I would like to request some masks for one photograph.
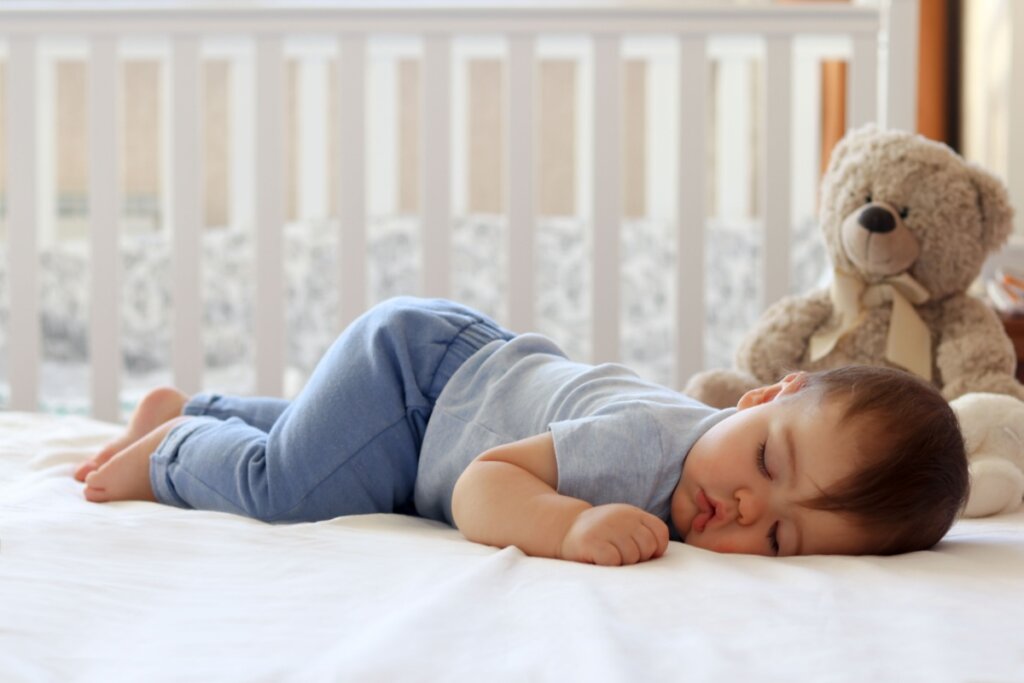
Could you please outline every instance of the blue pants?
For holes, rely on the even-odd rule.
[[[183,413],[194,416],[172,430],[150,457],[150,479],[157,501],[177,506],[231,512],[271,522],[324,520],[343,515],[379,512],[413,512],[412,499],[420,447],[436,399],[453,373],[477,350],[496,339],[511,339],[514,335],[480,313],[448,301],[398,298],[377,305],[350,325],[323,356],[302,392],[292,401],[198,393],[187,404]]]

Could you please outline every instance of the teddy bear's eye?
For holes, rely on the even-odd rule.
[[[899,214],[902,219],[906,219],[909,213],[909,209],[908,207],[904,207],[900,209]]]
[[[868,194],[866,197],[866,202],[864,202],[868,204],[872,203],[873,199],[871,194]]]

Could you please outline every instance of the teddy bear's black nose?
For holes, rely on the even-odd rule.
[[[858,223],[868,231],[878,233],[886,233],[891,231],[897,226],[894,217],[891,212],[884,208],[877,206],[870,206],[861,213],[858,219]]]

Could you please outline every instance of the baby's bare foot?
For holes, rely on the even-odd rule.
[[[117,454],[162,424],[180,415],[189,396],[174,387],[160,387],[149,392],[138,404],[126,430],[121,436],[104,446],[96,455],[80,465],[74,474],[74,479],[84,482],[88,474],[96,470]]]
[[[120,500],[139,500],[156,501],[150,482],[149,469],[149,457],[171,430],[189,417],[180,416],[165,422],[126,448],[118,452],[99,468],[87,474],[85,478],[86,487],[84,491],[85,498],[92,502],[106,502]]]

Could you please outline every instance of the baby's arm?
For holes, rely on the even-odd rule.
[[[456,526],[470,540],[500,547],[515,545],[528,555],[607,565],[633,564],[661,556],[667,548],[669,534],[667,525],[657,517],[632,505],[616,504],[593,506],[585,501],[556,493],[557,465],[551,433],[545,433],[488,450],[474,460],[457,481],[453,492],[452,511]]]

